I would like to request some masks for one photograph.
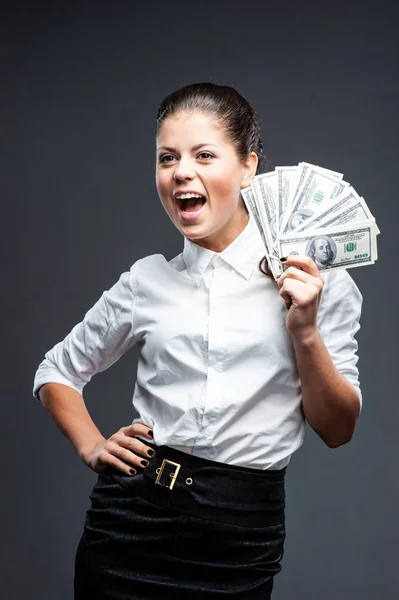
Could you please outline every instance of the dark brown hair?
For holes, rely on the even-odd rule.
[[[257,114],[247,100],[232,87],[206,82],[202,82],[188,85],[174,91],[161,102],[157,113],[156,130],[157,135],[161,125],[165,118],[181,110],[191,111],[197,109],[207,112],[215,116],[221,124],[228,140],[234,145],[238,156],[240,160],[245,160],[250,152],[255,152],[258,157],[258,163],[256,175],[272,170],[269,157],[264,155],[262,142],[260,136],[260,126]],[[270,275],[266,255],[259,262],[259,268],[265,275]],[[262,269],[262,262],[266,270]]]

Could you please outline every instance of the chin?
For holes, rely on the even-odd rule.
[[[209,234],[202,232],[197,232],[193,231],[193,228],[185,228],[182,230],[180,230],[183,235],[188,238],[192,240],[200,240],[207,237]]]

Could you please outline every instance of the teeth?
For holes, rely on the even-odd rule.
[[[202,198],[203,196],[193,193],[185,193],[181,194],[178,194],[177,193],[176,198],[181,200],[185,199],[194,198]]]

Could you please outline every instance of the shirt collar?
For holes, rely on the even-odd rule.
[[[211,261],[216,256],[220,257],[240,274],[248,280],[251,276],[255,266],[266,253],[261,236],[251,215],[249,215],[249,220],[246,226],[240,234],[222,252],[218,253],[206,248],[203,248],[186,237],[184,237],[184,241],[183,258],[190,276],[194,282],[198,285],[203,275]]]

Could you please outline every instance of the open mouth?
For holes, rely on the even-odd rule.
[[[198,212],[202,208],[206,201],[205,197],[198,194],[183,194],[177,198],[176,196],[176,201],[181,211],[187,214]]]

